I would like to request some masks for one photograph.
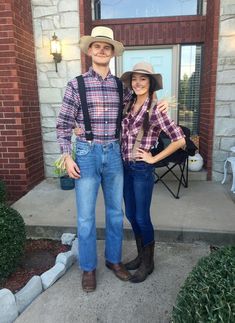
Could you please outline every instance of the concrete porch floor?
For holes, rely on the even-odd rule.
[[[202,180],[198,181],[190,180],[188,188],[182,187],[180,193],[180,199],[175,199],[171,195],[161,183],[155,185],[153,194],[151,211],[155,232],[156,241],[167,241],[171,242],[178,241],[185,242],[202,241],[217,244],[235,244],[235,195],[230,191],[231,183],[223,185],[217,182],[213,182]],[[65,191],[60,189],[58,179],[48,179],[43,181],[22,198],[13,204],[13,207],[20,212],[24,219],[27,226],[28,235],[32,237],[41,237],[59,239],[62,233],[67,232],[76,232],[75,190]],[[103,239],[105,235],[105,221],[102,191],[100,190],[97,203],[96,217],[97,229],[97,239]],[[124,238],[128,239],[132,238],[131,228],[126,218],[124,221]],[[175,188],[176,184],[173,180],[170,184]]]

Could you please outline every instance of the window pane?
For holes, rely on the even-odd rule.
[[[95,19],[105,19],[126,18],[149,17],[173,16],[186,15],[194,15],[201,14],[201,0],[167,0],[163,1],[153,0],[113,0],[94,0],[95,15]]]
[[[199,103],[200,99],[200,85],[201,63],[201,53],[202,47],[194,45],[192,46],[182,46],[181,49],[180,79],[179,85],[178,110],[178,123],[189,128],[190,128],[192,134],[198,134]]]

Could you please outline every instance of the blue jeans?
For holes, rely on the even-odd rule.
[[[144,246],[148,244],[154,240],[154,231],[150,216],[150,208],[153,188],[154,184],[153,167],[152,165],[139,161],[141,162],[124,162],[124,196],[126,216],[130,223],[134,232],[135,236],[141,236],[142,240]]]
[[[123,233],[123,213],[122,209],[123,187],[123,166],[120,151],[120,146],[117,141],[104,145],[77,141],[76,146],[76,162],[80,169],[81,178],[75,181],[75,186],[77,209],[78,237],[79,253],[79,261],[81,269],[85,271],[89,271],[94,270],[97,266],[96,228],[95,210],[98,191],[100,183],[103,191],[105,207],[105,221],[106,225],[105,234],[105,259],[114,264],[121,262],[121,256]]]

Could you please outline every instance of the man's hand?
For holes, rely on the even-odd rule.
[[[160,100],[159,102],[158,100],[157,107],[159,110],[160,111],[164,113],[167,113],[168,109],[169,111],[169,106],[168,101],[164,100]]]
[[[81,127],[78,127],[74,128],[74,133],[77,137],[78,136],[84,133],[84,131]]]
[[[65,162],[66,169],[69,176],[70,177],[75,179],[79,179],[80,177],[80,170],[76,163],[74,161],[71,156],[67,156]]]

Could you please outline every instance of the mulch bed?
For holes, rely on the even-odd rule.
[[[10,275],[7,279],[0,283],[0,288],[6,288],[10,290],[14,293],[18,292],[21,288],[25,286],[30,279],[35,275],[40,275],[55,265],[55,260],[57,255],[62,252],[65,252],[71,249],[71,247],[66,245],[62,245],[60,241],[46,239],[42,239],[34,240],[30,239],[26,241],[25,252],[23,257],[20,262],[20,263],[15,272]]]

